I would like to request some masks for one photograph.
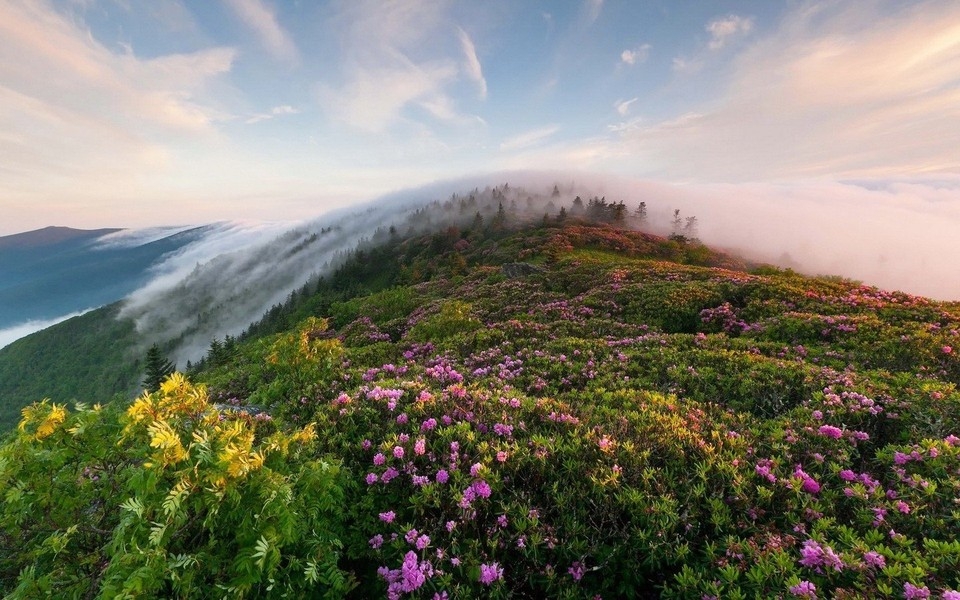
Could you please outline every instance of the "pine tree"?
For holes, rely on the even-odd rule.
[[[153,344],[147,352],[145,362],[145,377],[142,383],[143,387],[147,390],[157,390],[166,377],[176,370],[176,366],[165,358],[162,354],[157,344]]]

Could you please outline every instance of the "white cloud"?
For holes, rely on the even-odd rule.
[[[620,100],[616,101],[614,105],[617,111],[621,116],[625,116],[629,113],[630,109],[630,105],[637,101],[639,97],[635,97],[629,100]]]
[[[585,7],[587,22],[590,24],[594,23],[599,17],[603,6],[604,0],[585,0]]]
[[[632,65],[646,61],[649,55],[649,51],[651,48],[651,44],[643,44],[632,49],[627,49],[623,50],[620,56],[621,60],[624,64]]]
[[[707,32],[711,34],[711,39],[708,46],[712,50],[719,50],[726,44],[728,40],[734,36],[749,33],[753,28],[754,22],[752,17],[743,17],[731,14],[725,17],[716,19],[707,24],[705,28]]]
[[[280,105],[273,107],[268,113],[258,113],[253,115],[245,120],[245,124],[252,124],[272,119],[278,116],[297,114],[301,111],[289,105]]]
[[[506,139],[500,145],[500,149],[504,151],[514,151],[528,148],[536,145],[553,135],[560,129],[560,125],[550,125],[548,126],[525,132],[519,134]]]
[[[298,51],[290,36],[278,23],[274,11],[260,0],[224,0],[227,6],[256,34],[263,45],[275,58],[288,62],[295,62],[298,57]]]
[[[960,4],[936,0],[915,6],[883,4],[888,10],[878,11],[875,3],[804,5],[789,13],[777,28],[736,56],[724,92],[691,115],[667,119],[625,131],[610,152],[628,151],[647,173],[705,181],[740,181],[821,177],[850,178],[960,172],[960,55]]]
[[[232,48],[216,47],[185,54],[170,54],[142,60],[129,50],[114,52],[95,39],[78,18],[63,16],[47,2],[0,1],[0,154],[0,194],[6,206],[28,205],[41,199],[53,209],[95,198],[88,208],[95,209],[105,196],[136,192],[145,174],[155,172],[168,166],[171,141],[207,139],[216,134],[215,124],[231,116],[214,95],[213,88],[231,69],[236,53]]]
[[[465,60],[465,64],[464,69],[468,77],[477,84],[481,99],[485,99],[487,95],[487,83],[484,77],[481,64],[477,56],[475,46],[468,34],[462,28],[456,27],[464,54]]]
[[[421,0],[407,2],[383,3],[370,0],[337,3],[334,16],[329,20],[330,32],[339,37],[342,54],[340,58],[341,80],[335,84],[327,80],[319,86],[319,101],[334,119],[369,133],[382,133],[393,126],[405,122],[419,128],[418,112],[448,123],[476,124],[476,118],[459,113],[448,89],[459,81],[461,73],[459,56],[455,59],[450,42],[455,42],[449,34],[455,29],[449,22],[447,7],[443,3]],[[483,77],[477,60],[476,71],[468,64],[467,77],[478,83],[476,76]],[[458,49],[464,51],[462,39]]]
[[[698,59],[691,59],[679,56],[673,58],[671,66],[674,71],[680,73],[694,73],[700,70],[703,66],[702,60]]]

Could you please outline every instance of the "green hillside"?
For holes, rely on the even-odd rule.
[[[128,395],[136,392],[141,370],[140,358],[134,350],[137,340],[134,324],[131,320],[118,320],[119,304],[114,304],[70,319],[21,339],[0,350],[0,431],[7,431],[15,426],[20,417],[20,409],[30,403],[46,397],[58,402],[77,401],[88,403],[108,400],[115,394],[124,392]]]
[[[834,278],[814,278],[745,263],[680,236],[664,239],[598,221],[553,215],[523,228],[489,218],[429,235],[395,236],[352,256],[337,271],[306,286],[236,340],[220,343],[185,378],[177,374],[152,393],[99,406],[44,403],[31,406],[0,450],[0,591],[12,598],[54,597],[662,598],[960,598],[960,392],[960,307]]]

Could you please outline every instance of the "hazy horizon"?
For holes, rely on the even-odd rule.
[[[0,126],[0,236],[56,224],[87,229],[105,226],[131,228],[236,220],[297,221],[398,190],[477,174],[515,170],[573,170],[680,185],[723,185],[731,197],[752,186],[770,185],[769,203],[788,201],[792,190],[820,186],[828,193],[847,182],[933,202],[957,202],[960,192],[960,104],[957,97],[960,69],[960,4],[946,0],[857,2],[728,0],[712,3],[582,1],[539,5],[498,0],[482,3],[412,0],[390,3],[337,0],[304,4],[259,0],[127,4],[104,0],[13,0],[0,4]]]

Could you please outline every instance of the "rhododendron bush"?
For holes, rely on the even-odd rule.
[[[832,279],[815,279],[767,268],[746,272],[717,257],[715,268],[665,261],[654,237],[580,223],[565,229],[548,227],[459,246],[468,269],[345,300],[281,335],[247,341],[227,364],[168,379],[161,388],[124,405],[65,407],[42,402],[27,408],[20,429],[0,448],[0,583],[11,597],[53,595],[153,597],[331,596],[406,598],[547,597],[555,598],[960,597],[960,356],[960,311],[957,307]],[[538,268],[521,277],[505,277],[498,262],[509,247]]]

